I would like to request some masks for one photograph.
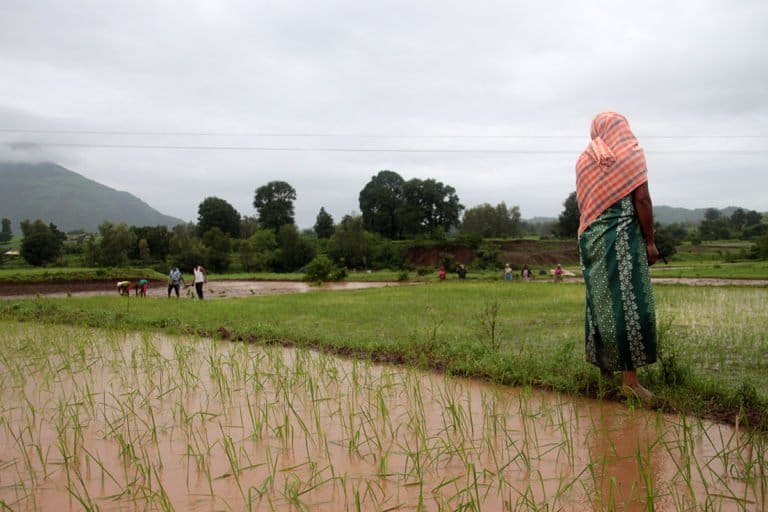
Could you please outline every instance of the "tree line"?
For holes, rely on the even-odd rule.
[[[521,221],[519,206],[508,207],[505,202],[494,205],[486,203],[467,209],[462,205],[454,187],[433,179],[405,179],[394,171],[382,170],[371,178],[358,195],[360,214],[345,215],[337,224],[323,206],[319,209],[313,228],[302,231],[295,225],[294,204],[297,198],[296,190],[286,181],[271,181],[255,189],[253,201],[256,216],[243,216],[226,200],[213,196],[205,198],[198,206],[197,222],[179,225],[169,229],[163,226],[141,227],[104,222],[95,237],[82,233],[76,243],[65,245],[66,235],[55,226],[38,220],[21,222],[23,236],[21,255],[33,266],[57,261],[63,253],[79,253],[87,266],[125,266],[133,262],[160,267],[176,264],[184,271],[200,263],[219,273],[230,269],[232,253],[237,253],[243,270],[286,272],[303,268],[318,255],[322,255],[321,266],[329,272],[343,268],[402,267],[403,261],[402,246],[392,242],[410,239],[442,240],[449,236],[476,239],[514,237],[529,233],[575,240],[580,216],[575,191],[564,200],[562,212],[554,223],[533,225]],[[738,209],[727,219],[717,210],[710,209],[699,227],[677,225],[657,226],[657,244],[663,256],[672,256],[679,242],[739,237],[746,239],[768,237],[768,227],[758,212]],[[11,239],[10,221],[3,218],[0,241]]]

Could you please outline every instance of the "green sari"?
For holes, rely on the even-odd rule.
[[[633,370],[656,361],[656,331],[655,308],[647,259],[646,247],[635,211],[631,193],[604,211],[580,236],[579,241],[582,269],[586,285],[586,360],[602,369],[613,371]]]

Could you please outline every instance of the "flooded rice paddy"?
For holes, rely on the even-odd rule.
[[[418,284],[414,282],[327,282],[320,285],[299,281],[282,281],[222,280],[205,283],[204,299],[215,299],[298,293],[314,291],[349,290]],[[0,289],[0,299],[7,298],[18,299],[42,296],[52,298],[104,296],[117,296],[116,284],[112,282],[96,281],[84,281],[73,283],[34,283],[4,284]],[[147,297],[168,298],[167,287],[164,283],[152,282],[147,291]],[[180,298],[195,298],[194,286],[185,287],[180,288]],[[133,291],[129,297],[138,298]]]
[[[189,338],[2,323],[0,332],[0,510],[309,510],[314,511],[479,510],[768,510],[768,450],[765,437],[688,417],[664,415],[619,404],[496,386],[398,367],[383,366],[307,351]]]

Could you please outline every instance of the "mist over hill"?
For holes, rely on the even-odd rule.
[[[66,231],[81,229],[90,232],[96,232],[100,224],[105,221],[140,226],[164,225],[169,227],[184,222],[180,219],[163,214],[130,193],[113,189],[56,164],[48,162],[34,163],[0,162],[0,218],[8,218],[12,221],[14,234],[20,234],[19,222],[25,219],[40,219],[47,223],[52,222],[60,229]]]

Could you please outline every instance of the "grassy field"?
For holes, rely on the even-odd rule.
[[[198,334],[231,339],[312,347],[335,353],[428,368],[509,385],[528,385],[591,396],[617,396],[616,382],[604,389],[595,369],[583,362],[583,286],[575,284],[479,282],[433,284],[354,291],[326,292],[215,301],[139,300],[116,297],[72,298],[64,300],[17,300],[0,302],[0,319],[55,323],[137,330],[160,330],[173,334]],[[763,357],[768,349],[768,292],[765,288],[656,286],[661,343],[660,362],[641,372],[649,387],[661,397],[663,408],[731,420],[744,411],[748,420],[768,429],[768,361]]]

